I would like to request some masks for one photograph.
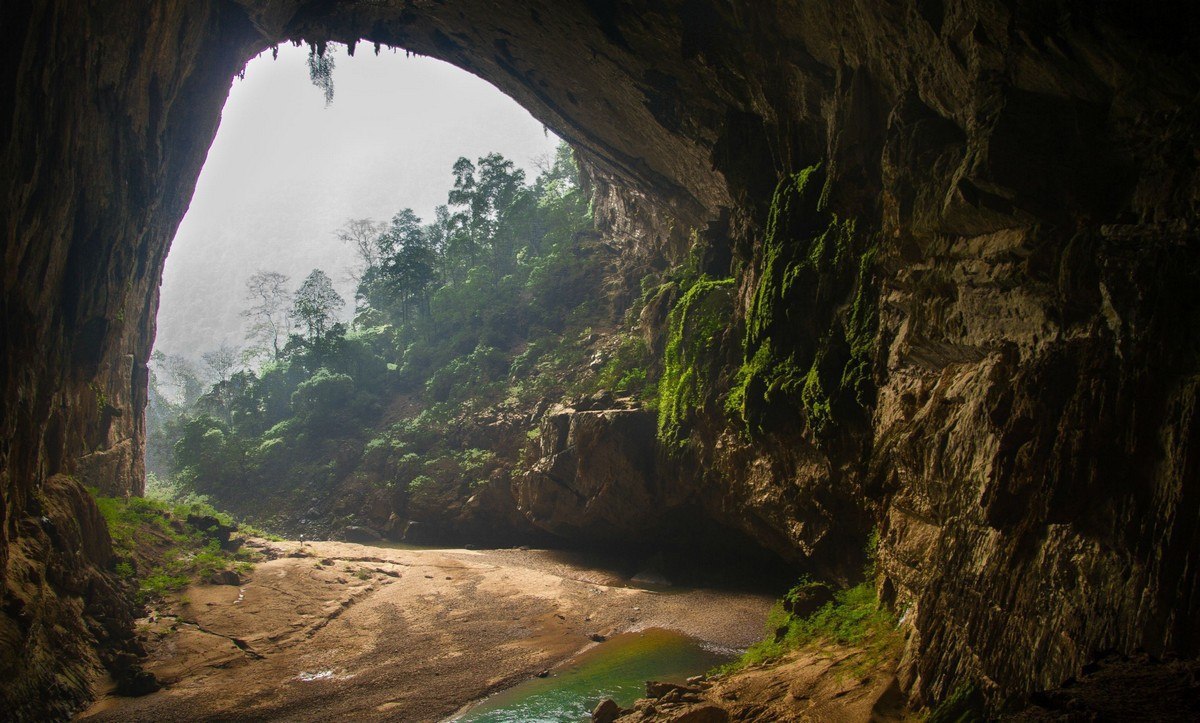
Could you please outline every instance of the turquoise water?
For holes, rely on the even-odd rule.
[[[591,712],[599,701],[610,696],[624,707],[645,694],[645,681],[654,680],[683,683],[687,677],[701,673],[732,658],[732,651],[727,654],[703,648],[696,640],[665,629],[654,628],[638,632],[618,635],[584,652],[568,663],[554,670],[549,677],[531,679],[486,699],[453,720],[462,723],[575,723],[589,720]]]

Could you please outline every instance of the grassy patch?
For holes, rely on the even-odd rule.
[[[657,397],[657,384],[651,377],[652,360],[648,346],[642,338],[632,335],[624,335],[615,353],[607,362],[597,376],[595,386],[597,391],[605,390],[620,394],[630,394],[640,400],[650,401]]]
[[[257,553],[242,549],[232,552],[222,549],[220,542],[210,533],[188,524],[188,516],[214,518],[222,525],[234,527],[233,519],[204,503],[195,501],[173,505],[163,501],[138,497],[122,498],[97,496],[93,490],[96,502],[107,523],[117,558],[114,570],[119,576],[137,584],[139,602],[150,602],[223,570],[247,572],[258,558]]]
[[[903,641],[895,616],[880,606],[873,584],[869,580],[836,593],[833,600],[807,616],[799,617],[787,612],[783,599],[775,605],[768,617],[766,638],[750,647],[741,658],[717,669],[717,674],[735,672],[749,666],[777,659],[789,651],[824,643],[833,643],[859,648],[865,654],[853,665],[854,672],[865,672],[879,663],[897,654]]]
[[[875,561],[880,540],[878,530],[872,530],[863,549],[869,561],[864,570],[864,582],[833,594],[833,599],[806,616],[790,613],[819,588],[828,589],[825,585],[803,578],[775,604],[768,616],[765,639],[751,646],[741,658],[715,670],[719,674],[735,672],[749,666],[777,659],[789,651],[825,643],[831,643],[858,648],[863,652],[848,668],[854,675],[863,675],[879,664],[899,654],[903,641],[897,618],[880,604],[873,582],[875,575]]]

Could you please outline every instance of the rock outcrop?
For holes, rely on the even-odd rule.
[[[654,437],[655,415],[644,410],[612,409],[585,411],[556,407],[542,417],[539,441],[541,456],[528,474],[514,484],[518,507],[539,527],[567,539],[622,544],[652,538],[670,503],[661,487],[662,479],[657,473]]]
[[[0,8],[5,63],[0,63],[0,202],[4,252],[0,347],[0,631],[0,697],[9,710],[62,713],[86,696],[87,655],[51,657],[64,643],[93,649],[96,627],[121,616],[83,606],[117,604],[104,569],[104,533],[81,483],[113,492],[139,492],[145,374],[162,260],[189,198],[232,79],[249,57],[277,42],[378,41],[447,60],[493,82],[580,149],[593,174],[600,220],[628,230],[626,251],[641,263],[678,252],[664,232],[640,237],[638,229],[661,222],[696,231],[710,276],[734,276],[731,317],[704,360],[709,382],[680,414],[674,474],[690,481],[707,515],[832,578],[852,575],[869,529],[881,526],[880,590],[912,629],[900,682],[917,701],[934,701],[972,680],[997,704],[1059,684],[1100,652],[1196,655],[1200,642],[1200,493],[1195,420],[1200,361],[1196,343],[1198,155],[1196,8],[1168,3],[997,0],[817,1],[798,3],[455,2],[193,1],[83,3],[41,0]],[[819,166],[808,187],[795,174]],[[45,510],[71,510],[72,523]]]

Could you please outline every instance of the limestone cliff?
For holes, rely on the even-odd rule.
[[[79,482],[118,492],[140,490],[141,412],[157,282],[169,238],[184,211],[232,78],[251,55],[277,42],[379,41],[448,60],[497,84],[580,149],[603,184],[599,216],[636,237],[653,217],[696,231],[706,246],[709,275],[728,278],[730,321],[703,351],[680,357],[708,373],[678,412],[670,474],[688,481],[708,515],[831,577],[849,577],[870,528],[882,530],[880,589],[910,627],[904,681],[915,700],[939,700],[965,680],[978,681],[997,702],[1056,686],[1101,652],[1196,655],[1200,615],[1200,494],[1196,470],[1197,294],[1197,10],[1171,3],[992,0],[814,0],[798,3],[565,1],[354,2],[247,0],[85,3],[37,0],[2,7],[0,200],[4,255],[0,381],[0,566],[5,570],[0,632],[0,692],[12,711],[66,710],[86,695],[87,658],[47,658],[52,628],[88,647],[95,636],[77,615],[83,600],[119,599],[64,579],[85,574],[106,581],[103,537]],[[79,534],[51,533],[66,523],[47,511],[70,509]]]

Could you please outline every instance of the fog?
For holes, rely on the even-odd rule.
[[[275,61],[269,51],[249,63],[244,79],[235,79],[217,135],[199,179],[192,203],[178,230],[167,260],[162,284],[156,350],[193,357],[222,344],[243,345],[244,281],[258,269],[287,273],[294,288],[314,268],[323,268],[334,280],[351,311],[354,287],[347,271],[355,264],[352,250],[335,239],[335,230],[348,218],[387,219],[406,206],[428,221],[452,184],[451,166],[459,156],[476,157],[499,151],[533,176],[539,163],[551,155],[559,140],[512,100],[486,82],[443,62],[384,50],[376,57],[369,46],[360,45],[353,59],[340,47],[335,49],[334,101],[326,108],[324,94],[308,80],[307,48],[281,47]]]

